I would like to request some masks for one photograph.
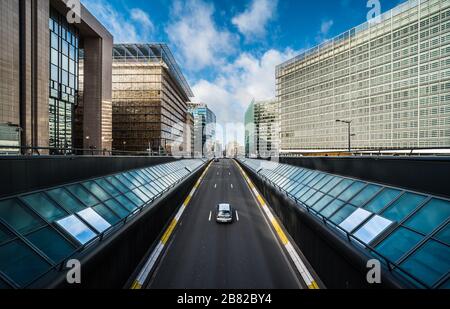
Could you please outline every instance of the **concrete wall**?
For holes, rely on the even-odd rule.
[[[20,102],[19,109],[21,114],[20,125],[23,130],[22,135],[22,142],[23,146],[37,147],[48,147],[49,143],[49,106],[48,108],[49,100],[49,37],[48,22],[50,9],[48,1],[43,1],[21,0],[24,9],[21,13],[20,19],[22,24],[20,33],[21,47],[21,59],[20,64],[21,68],[20,85]]]
[[[19,0],[9,0],[0,2],[0,81],[0,123],[6,123],[10,122],[15,125],[19,125],[20,120],[19,117],[19,68],[20,53],[19,30]]]
[[[280,158],[280,163],[284,163],[301,167],[330,173],[393,186],[449,198],[450,196],[449,182],[450,168],[450,158],[446,157],[433,157],[429,158],[425,157],[341,157],[321,157],[313,158],[303,157],[301,158]]]
[[[99,38],[84,38],[84,45],[85,54],[84,63],[84,81],[83,102],[83,127],[84,137],[83,135],[84,144],[83,148],[88,149],[93,146],[97,149],[101,149],[102,141],[101,127],[102,115],[102,62],[102,40]],[[85,138],[89,136],[89,139]]]
[[[112,118],[111,114],[112,104],[112,59],[113,37],[84,6],[82,6],[81,17],[83,22],[80,26],[80,35],[82,36],[85,55],[83,70],[84,81],[83,98],[83,131],[84,148],[87,149],[93,145],[97,149],[112,149]],[[87,136],[91,137],[88,141],[85,137]]]
[[[48,107],[49,88],[48,90],[49,70],[49,33],[48,29],[49,7],[49,1],[15,0],[0,2],[0,82],[0,122],[20,126],[23,130],[22,145],[47,147],[49,142]]]
[[[0,177],[0,198],[17,194],[43,189],[92,178],[99,177],[124,171],[152,166],[176,160],[169,157],[61,157],[57,156],[41,157],[25,157],[0,157],[0,169],[2,177]]]
[[[36,6],[35,10],[37,10],[35,23],[32,44],[36,44],[32,49],[32,59],[33,72],[32,76],[34,85],[32,88],[32,103],[34,107],[32,116],[33,122],[33,145],[40,147],[48,147],[49,141],[49,65],[50,61],[49,42],[50,38],[49,27],[49,18],[50,6],[48,1],[30,1]]]

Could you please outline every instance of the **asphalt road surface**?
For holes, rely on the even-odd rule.
[[[149,282],[147,288],[158,289],[293,289],[304,288],[304,284],[295,271],[267,222],[238,168],[232,160],[222,160],[218,163],[213,163],[192,201],[186,210],[167,250]],[[234,223],[229,225],[223,225],[215,223],[215,214],[216,206],[220,203],[230,203],[234,209]]]

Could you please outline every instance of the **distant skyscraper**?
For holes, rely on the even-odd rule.
[[[245,147],[235,141],[234,141],[227,143],[226,154],[228,158],[242,157],[245,156]]]
[[[255,105],[254,101],[252,101],[245,113],[245,155],[248,157],[256,157],[257,155],[256,138],[257,138],[256,133],[255,122]]]
[[[277,100],[276,100],[258,101],[253,101],[247,110],[245,117],[245,124],[246,128],[245,133],[245,155],[251,157],[262,157],[266,158],[279,155],[279,105]]]
[[[111,108],[111,60],[113,36],[82,5],[80,9],[80,23],[69,23],[67,16],[69,9],[63,0],[15,1],[0,1],[0,82],[0,146],[18,146],[40,148],[50,148],[51,151],[40,149],[41,153],[70,153],[77,139],[82,142],[76,147],[83,148],[111,149],[111,131],[110,114],[103,112]],[[85,55],[83,63],[84,74],[80,73],[81,60],[80,53]],[[78,129],[75,130],[75,114],[78,114]],[[83,83],[84,89],[80,90]]]
[[[220,141],[216,141],[215,144],[215,148],[214,153],[215,157],[219,157],[219,158],[223,156],[223,145]]]
[[[293,152],[316,149],[347,149],[348,139],[348,129],[345,124],[336,120],[352,121],[352,147],[360,149],[389,148],[450,147],[450,1],[415,0],[406,2],[381,16],[378,22],[366,23],[348,31],[331,40],[324,43],[279,66],[276,73],[277,89],[281,112],[281,147],[283,152]]]
[[[166,44],[120,44],[114,45],[113,64],[113,129],[114,149],[119,150],[142,152],[150,150],[157,153],[172,154],[183,152],[185,141],[184,127],[186,123],[187,103],[193,95],[191,90],[170,50]],[[173,149],[174,145],[178,149]]]
[[[188,106],[190,111],[194,117],[194,155],[197,156],[213,155],[215,151],[216,135],[216,115],[210,110],[206,104],[196,103],[192,103]]]

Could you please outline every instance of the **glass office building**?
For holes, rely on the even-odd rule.
[[[246,156],[253,157],[258,156],[266,158],[279,155],[279,105],[277,100],[269,100],[265,101],[253,101],[247,110],[245,117],[245,141],[246,143],[245,148]]]
[[[79,139],[83,141],[78,147],[82,148],[111,149],[110,142],[104,139],[111,127],[110,114],[103,112],[105,106],[111,106],[111,66],[113,37],[104,26],[81,4],[79,8],[80,22],[70,24],[67,20],[67,16],[73,2],[62,0],[42,0],[38,1],[0,1],[0,30],[0,52],[2,64],[0,68],[0,125],[9,127],[9,137],[13,132],[14,128],[19,131],[19,145],[13,145],[23,154],[57,154],[66,153],[63,148],[73,149],[78,132],[74,128],[74,115],[80,101],[84,101],[84,108]],[[84,65],[85,72],[84,77],[80,74],[79,65],[80,51],[84,51],[85,56]],[[0,147],[13,147],[11,140],[0,138]],[[80,93],[79,81],[85,84],[84,92]],[[89,142],[84,138],[89,136]]]
[[[281,107],[281,152],[292,152],[315,149],[346,149],[348,141],[348,127],[336,120],[352,121],[353,146],[359,149],[388,148],[425,148],[450,147],[450,0],[410,0],[383,14],[379,18],[352,29],[320,45],[277,67],[277,95]]]
[[[255,105],[254,100],[249,106],[246,111],[245,116],[245,153],[246,157],[250,157],[254,155],[253,150],[256,149],[256,138],[254,126],[255,120]]]
[[[113,147],[117,150],[144,152],[151,150],[155,152],[171,154],[173,144],[183,140],[187,109],[187,104],[193,94],[170,50],[166,44],[158,44],[120,44],[114,45],[113,54],[113,114],[112,118],[113,126]]]
[[[78,30],[67,22],[66,17],[62,15],[52,8],[49,22],[50,34],[50,59],[49,104],[49,146],[52,148],[72,148],[73,140],[73,127],[75,106],[77,102],[78,86],[79,37]]]
[[[216,115],[210,110],[206,104],[194,103],[190,103],[188,106],[189,112],[193,115],[194,121],[194,156],[201,156],[211,154],[216,152],[215,145],[216,147],[216,121],[217,123]]]

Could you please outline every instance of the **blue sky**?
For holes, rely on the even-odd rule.
[[[169,45],[196,96],[193,100],[208,104],[216,114],[220,124],[243,122],[244,113],[252,99],[267,99],[275,96],[275,66],[305,50],[366,21],[368,11],[367,0],[316,0],[312,1],[292,0],[122,0],[82,0],[82,3],[114,34],[116,43],[155,42],[165,42]],[[381,0],[381,10],[384,12],[405,1],[401,0]],[[235,124],[228,127],[237,130],[238,140],[242,140],[242,130],[238,130]]]

